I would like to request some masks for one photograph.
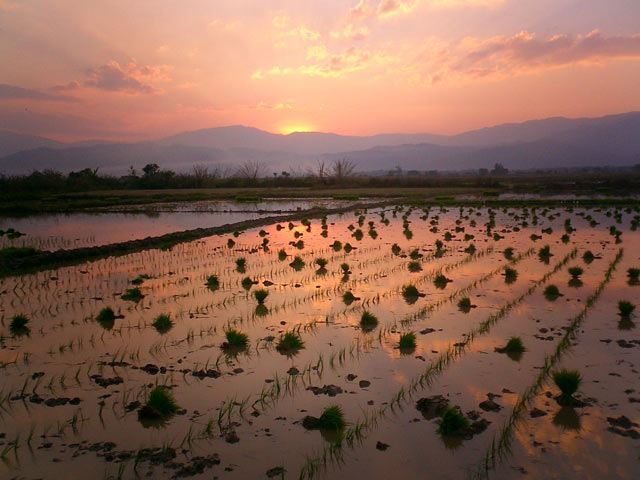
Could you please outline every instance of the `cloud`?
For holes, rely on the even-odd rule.
[[[381,0],[377,8],[377,14],[379,18],[384,18],[392,16],[403,13],[408,13],[414,9],[417,5],[417,0]]]
[[[270,104],[263,101],[259,101],[255,106],[248,107],[252,109],[271,110],[289,110],[294,109],[292,105],[288,103],[284,103]]]
[[[430,0],[429,4],[432,6],[439,7],[447,8],[452,7],[471,7],[475,6],[480,7],[495,7],[502,4],[506,2],[506,0]]]
[[[368,5],[368,0],[360,0],[355,6],[350,8],[346,18],[350,22],[359,22],[371,16],[373,12],[372,8]]]
[[[361,41],[366,39],[369,35],[369,29],[366,27],[356,27],[352,24],[348,24],[342,32],[333,32],[330,34],[331,38],[337,39],[341,38],[354,41]]]
[[[292,36],[301,38],[305,40],[314,41],[318,40],[321,36],[319,32],[309,29],[305,27],[301,26],[291,30],[285,33],[286,36]]]
[[[133,62],[128,63],[123,69],[118,62],[112,60],[106,64],[88,70],[87,74],[89,78],[84,83],[85,86],[96,88],[107,91],[116,92],[116,91],[134,94],[151,94],[160,93],[162,91],[147,83],[161,81],[165,82],[170,80],[167,72],[172,68],[166,65],[152,66],[145,66],[139,67]]]
[[[580,63],[600,63],[612,58],[640,58],[640,35],[603,37],[597,29],[588,34],[575,36],[566,34],[556,35],[545,40],[538,39],[534,34],[524,31],[512,36],[498,36],[483,40],[471,38],[464,39],[458,46],[457,52],[448,62],[445,68],[448,72],[474,77],[481,77],[493,75],[503,75],[565,66]]]
[[[80,88],[80,84],[76,81],[71,81],[66,84],[60,85],[56,85],[54,86],[49,88],[50,91],[58,92],[71,91],[77,90]]]
[[[9,100],[18,99],[33,100],[50,101],[73,102],[79,102],[78,98],[62,95],[52,94],[41,92],[36,90],[23,88],[21,87],[4,84],[0,84],[0,100]]]
[[[323,46],[319,49],[308,51],[308,59],[316,60],[316,63],[295,67],[289,67],[281,68],[277,66],[264,73],[260,71],[253,74],[251,78],[261,79],[268,75],[288,75],[295,74],[307,76],[337,78],[345,74],[366,68],[372,57],[368,51],[352,47],[341,53],[335,54],[329,54]]]

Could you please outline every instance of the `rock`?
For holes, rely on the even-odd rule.
[[[94,374],[90,378],[98,385],[104,388],[114,385],[122,384],[124,381],[122,377],[116,376],[118,377],[107,378],[100,376],[102,375]]]
[[[620,427],[625,429],[629,429],[633,426],[637,426],[637,424],[633,423],[630,419],[623,415],[620,416],[616,418],[612,417],[607,417],[607,421],[613,426]]]
[[[416,404],[416,407],[422,414],[426,419],[430,420],[441,415],[445,410],[449,404],[448,400],[444,397],[440,395],[434,395],[436,396],[427,397],[419,399]]]
[[[419,333],[423,335],[432,333],[436,331],[435,329],[431,328],[426,328],[422,330]]]
[[[147,373],[152,375],[156,375],[159,371],[159,367],[153,364],[148,364],[141,368],[141,370]]]
[[[491,398],[489,398],[479,404],[479,408],[480,408],[485,411],[492,411],[496,412],[501,410],[502,407],[498,404]]]
[[[278,467],[274,467],[268,470],[267,470],[266,474],[268,478],[281,477],[283,477],[286,471],[283,467],[279,466]]]
[[[315,395],[324,394],[329,395],[327,396],[333,397],[339,394],[343,393],[342,388],[338,386],[330,384],[331,385],[325,385],[321,387],[310,386],[306,389],[312,391]]]
[[[370,386],[371,384],[371,382],[366,380],[362,380],[360,381],[359,382],[359,387],[362,388],[366,388]]]
[[[348,374],[346,378],[347,378],[348,381],[352,381],[356,379],[354,378],[357,378],[357,375],[353,374]]]
[[[377,441],[376,445],[376,449],[380,451],[386,451],[389,447],[389,445],[384,443],[380,441]]]
[[[221,376],[221,374],[219,371],[212,369],[206,369],[208,370],[200,369],[202,370],[193,371],[192,375],[202,380],[202,379],[207,378],[217,378]]]

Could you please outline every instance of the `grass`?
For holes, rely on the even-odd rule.
[[[589,250],[587,250],[583,255],[582,257],[584,262],[588,264],[590,264],[596,258],[594,254]]]
[[[514,269],[510,267],[505,267],[504,270],[505,282],[509,284],[510,284],[516,281],[518,274],[517,270]]]
[[[366,310],[362,313],[360,321],[360,325],[363,331],[367,332],[375,329],[378,324],[378,320],[376,316],[368,311]]]
[[[514,252],[514,248],[512,247],[507,247],[503,252],[504,257],[508,260],[511,260],[513,257]]]
[[[105,307],[97,314],[96,319],[97,323],[103,328],[107,330],[111,330],[113,328],[115,320],[115,313],[111,307]]]
[[[141,274],[133,280],[130,282],[134,285],[140,285],[146,280],[151,278],[149,275],[145,274]]]
[[[399,346],[400,350],[412,350],[416,348],[416,335],[412,332],[408,332],[400,335],[399,340]]]
[[[404,299],[407,303],[411,304],[415,303],[421,294],[415,285],[410,284],[402,287],[402,295]]]
[[[582,378],[579,372],[575,370],[571,371],[564,369],[554,372],[552,377],[554,382],[561,392],[564,397],[570,397],[577,392],[582,380]]]
[[[303,348],[305,344],[298,333],[293,331],[288,331],[283,334],[280,338],[276,347],[276,348],[280,353],[289,354],[294,353]]]
[[[284,261],[287,257],[287,253],[286,253],[285,249],[280,249],[278,252],[278,258],[280,261]]]
[[[413,272],[413,273],[421,271],[422,269],[421,265],[419,261],[412,261],[408,262],[408,268],[409,272]]]
[[[318,420],[318,428],[327,430],[331,430],[336,431],[344,429],[346,425],[344,418],[344,414],[340,406],[334,405],[325,409],[321,415]]]
[[[630,283],[635,284],[640,283],[640,268],[629,268],[627,271],[627,276],[629,280]]]
[[[217,275],[211,275],[207,277],[207,279],[206,286],[212,291],[218,290],[219,286],[219,280]]]
[[[538,255],[541,260],[547,262],[552,255],[551,252],[550,247],[549,245],[545,245],[545,246],[539,249]]]
[[[131,289],[127,289],[125,293],[121,296],[122,299],[128,301],[139,302],[144,296],[139,288],[135,288]]]
[[[401,247],[396,243],[394,243],[391,248],[392,253],[397,256],[398,255],[401,253]]]
[[[254,281],[249,277],[245,277],[241,282],[241,286],[246,290],[250,290],[254,283]]]
[[[632,314],[636,307],[635,305],[630,302],[625,300],[622,300],[618,302],[618,308],[620,316],[624,317],[628,317]]]
[[[225,331],[226,342],[223,343],[222,348],[225,349],[246,349],[248,346],[249,339],[247,334],[238,331],[234,329],[229,329]]]
[[[522,341],[520,337],[511,337],[505,346],[496,348],[495,350],[500,353],[504,353],[508,355],[511,359],[516,360],[520,360],[521,356],[526,350]]]
[[[164,334],[168,332],[173,326],[173,321],[171,320],[169,315],[165,314],[159,314],[155,319],[152,325],[159,333]]]
[[[421,255],[420,254],[418,249],[414,249],[409,253],[409,257],[413,260],[415,260],[419,259]]]
[[[170,392],[165,388],[161,386],[156,386],[150,393],[147,402],[139,411],[139,418],[146,419],[165,419],[170,417],[176,413],[179,408]]]
[[[544,295],[547,299],[552,301],[557,299],[561,294],[557,286],[555,285],[548,285],[545,289],[543,293]]]
[[[269,294],[268,290],[262,289],[261,290],[257,290],[254,292],[254,296],[258,304],[262,305],[268,296]]]
[[[470,423],[469,419],[460,411],[454,407],[447,407],[443,414],[439,423],[438,433],[442,435],[454,435],[459,433],[469,427]]]

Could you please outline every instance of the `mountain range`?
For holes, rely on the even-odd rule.
[[[0,131],[0,173],[21,174],[36,170],[52,169],[65,172],[89,168],[99,168],[100,172],[118,175],[126,173],[131,165],[139,171],[146,163],[157,163],[161,168],[188,172],[194,165],[223,166],[231,170],[244,162],[257,161],[265,163],[266,173],[286,171],[301,173],[323,161],[328,164],[337,159],[347,159],[355,163],[359,172],[385,171],[399,167],[405,170],[465,170],[492,167],[496,161],[513,170],[592,166],[624,166],[640,163],[640,111],[601,117],[572,119],[560,117],[494,126],[450,136],[429,134],[384,134],[369,136],[347,136],[330,133],[311,132],[280,135],[245,126],[228,126],[185,132],[156,140],[129,143],[90,141],[68,144],[41,137],[21,134],[9,131]]]

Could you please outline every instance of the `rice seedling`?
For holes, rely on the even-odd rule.
[[[506,354],[513,360],[519,361],[526,350],[522,341],[520,337],[511,337],[508,341],[506,345],[502,347],[496,347],[495,350],[497,352]]]
[[[324,258],[316,258],[314,262],[319,268],[319,270],[326,270],[325,268],[328,263],[328,261]]]
[[[347,305],[349,305],[355,301],[360,299],[354,295],[351,291],[348,291],[343,294],[342,298],[343,302]]]
[[[376,316],[367,310],[362,312],[360,322],[361,329],[365,332],[369,332],[376,328],[378,324],[378,320]]]
[[[475,307],[475,305],[472,305],[471,301],[468,297],[464,297],[459,300],[457,305],[459,310],[464,313],[469,313],[471,309]]]
[[[345,253],[350,253],[353,249],[354,248],[350,243],[346,243],[343,248]]]
[[[241,286],[246,290],[250,290],[251,288],[256,282],[255,282],[249,277],[245,277],[241,282]]]
[[[391,248],[392,253],[397,256],[398,255],[401,253],[401,249],[399,245],[396,243],[394,243]]]
[[[514,252],[514,248],[512,247],[508,247],[503,251],[503,255],[507,260],[511,260],[513,257]]]
[[[518,272],[513,268],[507,266],[504,268],[504,272],[505,282],[508,284],[514,283],[517,280]]]
[[[407,265],[409,272],[415,273],[421,271],[422,267],[419,261],[409,261]]]
[[[234,247],[236,243],[233,239],[229,238],[227,241],[227,247],[230,249]]]
[[[621,317],[630,317],[634,310],[635,310],[636,306],[630,302],[625,300],[622,300],[618,302],[618,306],[619,314]]]
[[[28,335],[30,331],[29,327],[27,326],[29,319],[25,315],[19,314],[13,317],[10,323],[9,328],[12,336],[17,337],[21,336]]]
[[[96,317],[96,320],[99,325],[106,330],[110,330],[113,328],[116,316],[112,308],[110,307],[104,307],[98,314]]]
[[[254,296],[258,304],[262,305],[266,299],[268,297],[269,293],[268,291],[264,289],[259,289],[261,290],[257,290],[254,292]]]
[[[225,331],[225,335],[226,341],[222,345],[223,350],[245,350],[248,346],[249,340],[248,335],[237,330],[231,328]]]
[[[160,334],[164,334],[171,330],[174,324],[169,315],[165,314],[160,314],[153,321],[152,325]]]
[[[551,250],[549,245],[545,245],[545,246],[539,249],[538,256],[539,258],[543,263],[548,264],[551,256],[552,256]]]
[[[304,342],[298,333],[294,331],[286,331],[280,338],[276,347],[279,352],[286,355],[292,355],[298,352],[299,350],[304,348],[305,344]]]
[[[414,285],[411,284],[402,286],[402,295],[404,299],[407,304],[412,304],[417,301],[419,297],[424,296],[424,294],[421,294],[419,290]]]
[[[278,258],[280,261],[284,261],[287,257],[287,254],[285,250],[284,249],[280,249],[278,252]]]
[[[548,285],[545,289],[543,293],[546,299],[550,301],[554,301],[562,295],[556,285]]]
[[[246,258],[242,257],[241,258],[237,258],[235,261],[236,267],[236,271],[240,273],[244,273],[246,270]]]
[[[582,257],[584,262],[587,264],[589,264],[593,262],[596,257],[595,256],[590,250],[586,250],[588,251],[585,251]]]
[[[561,392],[561,396],[565,399],[570,399],[577,391],[582,381],[581,374],[575,370],[562,369],[554,372],[552,376],[554,382]]]
[[[443,289],[446,288],[447,284],[453,281],[442,274],[438,274],[434,279],[433,283],[434,283],[435,287],[439,289]]]
[[[407,352],[413,351],[416,347],[416,337],[415,333],[411,332],[406,332],[408,333],[401,334],[399,338],[399,350]]]
[[[456,407],[447,407],[441,417],[438,428],[438,433],[444,436],[448,436],[460,434],[468,428],[469,428],[470,422],[468,418]]]
[[[293,261],[289,264],[294,270],[299,271],[304,267],[305,263],[301,257],[299,256],[295,256]]]
[[[418,249],[414,249],[409,253],[409,257],[413,260],[415,260],[419,259],[422,255],[420,254]]]
[[[326,408],[319,418],[308,416],[303,419],[303,426],[307,429],[314,430],[316,429],[332,431],[340,431],[344,429],[346,425],[346,422],[344,418],[344,414],[340,406],[334,405]]]
[[[171,393],[163,386],[157,386],[151,390],[151,391],[145,405],[138,410],[138,418],[142,421],[162,421],[167,419],[174,415],[180,408],[175,401]]]
[[[340,266],[341,272],[342,270],[343,275],[348,275],[351,273],[349,264],[345,263],[342,263]]]
[[[122,299],[128,301],[137,302],[141,301],[144,296],[139,288],[135,288],[131,289],[127,289],[125,293],[121,296]]]
[[[575,279],[579,278],[583,273],[584,272],[582,268],[578,266],[573,266],[568,269],[569,274]]]
[[[629,268],[627,271],[628,283],[631,285],[636,285],[640,284],[640,268]]]
[[[220,283],[219,285],[219,280],[217,275],[211,275],[207,277],[207,280],[206,285],[209,290],[214,291],[219,289]]]

